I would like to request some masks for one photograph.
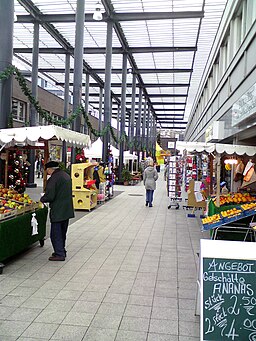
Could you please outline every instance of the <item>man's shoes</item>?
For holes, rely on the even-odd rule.
[[[65,254],[65,258],[67,256],[67,252],[68,251],[64,250]],[[55,251],[54,253],[53,251],[52,256],[55,257],[56,255]]]
[[[147,200],[145,206],[148,206],[148,203]]]
[[[65,257],[63,257],[55,255],[56,256],[53,256],[49,257],[49,261],[65,261]]]
[[[149,207],[153,207],[153,205],[151,204],[149,204]]]

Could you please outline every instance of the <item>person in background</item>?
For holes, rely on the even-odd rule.
[[[47,181],[46,185],[45,194],[40,198],[41,202],[45,203],[49,203],[50,209],[50,217],[51,227],[50,236],[52,244],[54,251],[49,259],[51,261],[64,261],[66,256],[66,251],[65,247],[67,230],[68,230],[69,219],[74,217],[74,212],[72,196],[72,182],[70,176],[64,171],[59,168],[59,163],[55,161],[50,161],[45,164],[45,168],[47,172],[50,177]]]
[[[144,171],[143,178],[144,185],[146,190],[146,206],[152,207],[154,190],[156,189],[156,182],[158,178],[158,174],[155,168],[154,169],[154,164],[153,160],[149,160],[148,163],[148,165]]]

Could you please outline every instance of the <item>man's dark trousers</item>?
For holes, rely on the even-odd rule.
[[[65,220],[60,222],[55,222],[51,223],[51,229],[50,236],[54,251],[54,252],[56,256],[65,257],[66,255],[65,249],[66,237],[68,226],[69,220]]]

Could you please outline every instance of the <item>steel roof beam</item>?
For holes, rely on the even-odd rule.
[[[194,52],[198,49],[195,47],[184,47],[186,46],[178,47],[169,47],[163,46],[165,47],[135,47],[127,48],[127,51],[120,47],[120,48],[116,47],[111,49],[113,54],[121,54],[128,51],[133,54],[138,53],[151,53],[174,52]],[[51,47],[47,48],[39,48],[39,54],[64,54],[68,53],[73,54],[75,49],[71,47],[67,49]],[[106,47],[84,47],[84,54],[106,54]],[[14,48],[12,53],[20,53],[25,54],[27,53],[32,54],[32,47],[30,48]]]
[[[103,13],[103,17],[102,21],[113,20],[114,22],[129,21],[153,20],[174,19],[178,19],[195,18],[195,19],[204,17],[204,11],[178,11],[176,12],[150,12],[118,13],[111,13],[110,17],[105,13]],[[41,14],[35,18],[31,15],[17,15],[17,23],[32,23],[36,20],[43,22],[56,23],[60,23],[75,22],[75,14]],[[96,22],[93,18],[93,13],[85,13],[85,22]]]
[[[185,103],[183,102],[152,102],[153,105],[185,105]],[[90,101],[90,104],[99,104],[99,101]],[[129,101],[129,103],[127,100],[127,104],[131,104],[133,102]],[[140,102],[136,102],[136,105],[140,104],[138,103]],[[113,104],[115,104],[114,102]]]
[[[179,83],[170,84],[166,83],[145,83],[144,86],[146,88],[164,88],[169,87],[171,88],[176,87],[174,88],[181,87],[189,87],[189,84],[183,83],[185,84]],[[121,83],[112,83],[111,86],[113,88],[121,88]],[[92,87],[98,87],[101,86],[97,83],[90,83],[89,86]],[[64,83],[60,82],[56,82],[55,84],[59,86],[64,86]],[[130,83],[126,85],[129,88],[133,87],[132,86],[132,84]],[[73,82],[71,82],[70,81],[69,86],[73,86]],[[85,86],[85,83],[82,83],[82,86]],[[136,86],[139,87],[140,87],[138,83]],[[150,97],[150,94],[149,95]]]
[[[70,53],[73,57],[74,55],[74,48],[60,33],[51,23],[47,23],[43,22],[41,24],[44,29],[62,46],[63,53]],[[32,16],[35,20],[39,20],[38,19],[42,14],[39,9],[35,6],[31,0],[19,0],[19,2]],[[84,70],[88,72],[95,81],[98,82],[101,87],[104,87],[104,83],[103,81],[92,69],[84,60],[83,62],[83,66]],[[120,100],[112,91],[111,93],[113,98],[118,102],[120,102]],[[39,48],[39,52],[40,54],[40,50]]]
[[[169,73],[189,73],[193,72],[193,69],[161,69],[163,68],[159,69],[146,68],[142,69],[138,69],[137,73],[144,74]],[[63,68],[39,68],[39,72],[44,73],[65,73],[65,69]],[[105,69],[101,68],[97,69],[94,68],[93,71],[98,74],[105,74]],[[111,70],[112,74],[122,74],[122,69],[113,69]],[[73,68],[71,68],[70,70],[70,74],[74,72]]]
[[[187,94],[162,94],[156,93],[154,94],[150,94],[148,95],[152,98],[175,98],[173,97],[182,98],[186,98],[187,96]],[[98,97],[99,95],[99,93],[90,93],[89,96],[92,97]],[[130,94],[126,94],[126,97],[132,97],[132,95]],[[121,97],[121,94],[115,93],[116,96]],[[139,94],[136,94],[136,97],[139,97]],[[154,102],[151,103],[154,104]],[[183,104],[185,104],[184,102]]]

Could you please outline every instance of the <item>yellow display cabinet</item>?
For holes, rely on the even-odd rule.
[[[74,209],[86,210],[90,210],[97,205],[97,190],[92,184],[94,167],[97,166],[97,163],[81,163],[77,164],[73,164],[71,168],[72,186],[72,193]]]

